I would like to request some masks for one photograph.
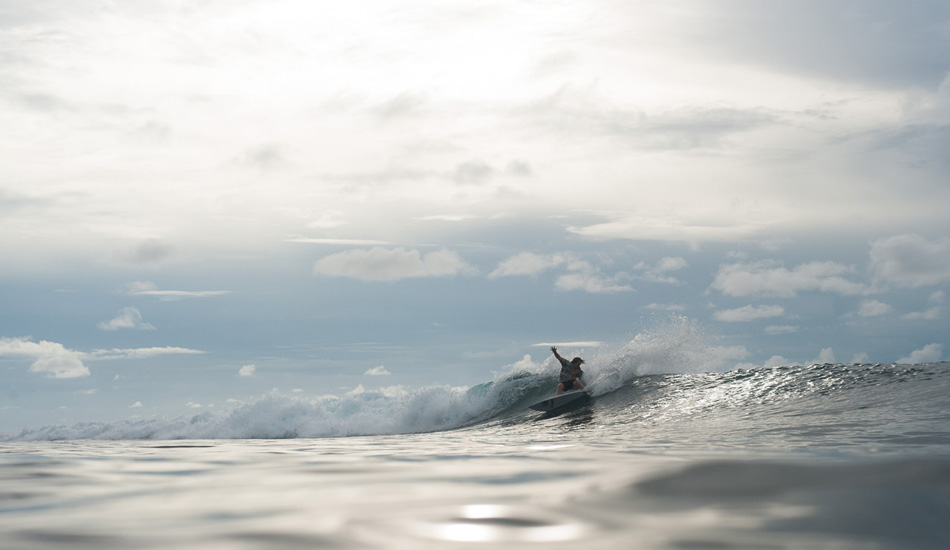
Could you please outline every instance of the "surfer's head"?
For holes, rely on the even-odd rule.
[[[582,358],[578,357],[576,357],[572,359],[571,364],[575,366],[579,366],[585,362]]]

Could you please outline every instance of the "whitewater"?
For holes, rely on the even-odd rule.
[[[224,411],[187,417],[37,427],[0,435],[0,546],[5,549],[76,548],[666,548],[950,548],[950,364],[816,364],[717,371],[723,349],[706,345],[686,328],[639,335],[627,343],[586,357],[585,374],[593,399],[550,414],[527,410],[528,405],[552,393],[558,366],[550,359],[535,364],[528,356],[481,385],[465,388],[442,386],[355,391],[343,396],[304,396],[269,393]]]

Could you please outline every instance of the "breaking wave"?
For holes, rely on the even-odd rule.
[[[863,410],[876,403],[895,403],[895,399],[933,401],[938,412],[949,385],[947,363],[916,366],[831,364],[750,369],[718,372],[730,356],[729,349],[707,345],[692,322],[673,322],[653,332],[641,334],[621,346],[586,355],[585,378],[594,398],[589,405],[607,423],[628,426],[634,422],[642,429],[668,429],[679,420],[702,417],[720,421],[736,414],[771,416],[840,409]],[[526,409],[527,405],[551,394],[559,366],[552,356],[537,364],[528,356],[509,366],[491,381],[472,387],[430,386],[414,389],[362,390],[341,396],[308,397],[270,392],[226,410],[185,417],[83,423],[32,428],[0,436],[0,440],[48,440],[103,439],[123,440],[315,438],[445,431],[503,420],[506,425],[529,422],[538,415]],[[895,393],[896,384],[911,383]]]

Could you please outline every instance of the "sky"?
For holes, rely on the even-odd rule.
[[[674,339],[686,333],[702,341],[706,368],[721,370],[823,362],[921,363],[947,359],[950,330],[950,4],[940,1],[542,1],[214,1],[0,0],[0,431],[52,424],[183,415],[217,409],[273,391],[308,396],[430,385],[472,386],[518,364],[543,362],[552,343],[566,353],[594,357],[644,334]]]

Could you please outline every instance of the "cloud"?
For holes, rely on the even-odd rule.
[[[906,288],[913,288],[936,285],[950,282],[950,237],[930,241],[916,234],[905,234],[877,241],[872,244],[870,254],[872,271],[876,280]]]
[[[319,218],[308,223],[308,227],[322,229],[334,229],[348,224],[349,223],[344,212],[336,210],[327,210],[322,213]]]
[[[47,341],[33,342],[26,338],[0,338],[0,355],[15,356],[24,356],[35,360],[29,368],[30,372],[44,374],[50,378],[73,378],[89,376],[91,371],[82,363],[82,353],[65,348],[62,344]]]
[[[256,369],[255,365],[249,364],[241,367],[238,372],[240,377],[247,377],[251,376],[255,373]]]
[[[668,304],[652,303],[642,307],[644,309],[658,311],[663,311],[680,312],[688,310],[687,306],[680,304]]]
[[[491,279],[510,276],[534,276],[560,265],[566,261],[566,256],[559,254],[541,255],[528,252],[522,252],[514,256],[508,258],[500,263],[487,277]]]
[[[732,13],[741,13],[742,17],[696,17],[701,26],[693,30],[692,36],[702,45],[704,55],[725,54],[732,63],[766,66],[774,70],[839,80],[863,82],[866,86],[890,87],[904,85],[923,88],[935,86],[945,76],[950,60],[950,50],[944,25],[950,16],[947,5],[939,0],[915,4],[917,9],[909,10],[892,2],[880,1],[863,1],[857,11],[851,3],[829,2],[812,2],[769,5],[742,0],[726,0],[708,8]],[[802,29],[807,29],[809,40],[802,41]]]
[[[870,317],[881,316],[889,314],[892,310],[891,306],[877,300],[866,300],[861,303],[857,314],[862,317]]]
[[[434,214],[415,218],[420,221],[428,221],[451,222],[459,222],[477,219],[477,216],[469,214]]]
[[[379,104],[371,109],[372,114],[381,119],[391,119],[405,117],[417,116],[424,113],[429,102],[428,97],[424,94],[408,92],[403,92]]]
[[[634,269],[641,272],[638,278],[648,281],[662,283],[674,284],[679,282],[676,278],[669,276],[668,273],[683,269],[689,266],[683,257],[664,257],[655,265],[651,265],[641,262],[634,266]]]
[[[738,217],[732,214],[728,220],[715,220],[707,222],[698,222],[691,220],[689,215],[684,213],[674,216],[667,213],[640,213],[634,217],[624,213],[608,213],[603,215],[607,221],[584,226],[571,226],[566,229],[570,232],[597,241],[617,239],[683,241],[692,243],[710,241],[726,241],[730,242],[747,237],[762,230],[765,224],[748,216]],[[690,205],[683,202],[682,209]]]
[[[727,295],[736,296],[762,295],[784,297],[794,297],[798,292],[815,290],[850,295],[867,293],[867,286],[848,280],[839,275],[853,271],[850,267],[834,262],[812,262],[799,265],[791,270],[784,267],[777,267],[773,260],[753,263],[741,263],[721,266],[711,287]]]
[[[391,375],[391,372],[387,370],[385,366],[381,365],[370,369],[364,372],[364,375],[371,376],[387,376]]]
[[[647,151],[684,151],[721,148],[728,144],[730,137],[779,124],[782,120],[781,111],[764,107],[735,108],[691,105],[648,110],[619,107],[609,97],[587,88],[563,86],[554,93],[536,102],[531,110],[540,115],[536,123],[545,131],[621,140],[625,146]]]
[[[392,244],[388,241],[363,239],[322,238],[310,238],[301,237],[288,239],[286,242],[305,244],[343,245],[344,246],[382,246]]]
[[[483,161],[479,160],[460,163],[454,171],[452,178],[455,183],[465,185],[476,185],[484,183],[491,178],[495,171],[492,167]]]
[[[14,193],[0,187],[0,213],[11,213],[23,209],[29,209],[34,208],[39,209],[49,206],[55,202],[48,198],[39,198],[18,193]]]
[[[142,408],[143,406],[141,402],[142,401],[136,401],[131,405],[127,408]]]
[[[919,312],[913,312],[903,315],[901,319],[910,320],[935,320],[940,317],[941,309],[940,307],[932,307],[932,308]]]
[[[765,333],[770,335],[791,334],[796,332],[799,330],[799,326],[786,325],[771,325],[764,328]]]
[[[937,362],[941,360],[943,348],[943,345],[938,343],[933,343],[923,347],[922,349],[913,351],[908,357],[903,357],[897,360],[897,363],[906,364],[913,364]]]
[[[529,163],[518,160],[513,160],[506,165],[505,172],[508,175],[520,177],[528,177],[532,175],[533,171]]]
[[[102,360],[125,359],[145,359],[165,355],[190,354],[204,354],[204,351],[178,347],[166,346],[164,347],[153,347],[143,348],[121,349],[115,348],[108,350],[99,349],[87,354],[83,352],[82,357],[89,359]]]
[[[582,348],[593,347],[599,347],[605,344],[604,342],[596,341],[571,341],[569,342],[546,342],[532,344],[532,347],[549,347],[553,346],[558,347]]]
[[[934,291],[928,297],[928,303],[935,305],[925,311],[913,312],[904,315],[901,319],[910,320],[935,320],[939,319],[942,311],[941,305],[944,303],[945,295],[943,291]]]
[[[775,305],[768,305],[756,306],[748,305],[743,307],[735,309],[719,311],[715,313],[715,318],[724,322],[746,322],[766,318],[770,318],[782,316],[785,312],[783,307]]]
[[[181,298],[200,298],[225,295],[232,292],[219,290],[207,291],[160,290],[152,282],[134,282],[129,285],[129,295],[134,295],[154,296],[159,297],[165,300],[173,300]]]
[[[634,138],[641,148],[661,150],[681,150],[701,148],[717,148],[724,144],[723,138],[733,134],[752,130],[774,124],[778,121],[776,115],[759,108],[747,109],[689,107],[655,114],[630,113],[626,116],[613,117],[605,126],[610,132]]]
[[[575,261],[568,266],[570,273],[562,275],[555,282],[556,288],[567,291],[582,290],[591,293],[608,293],[633,291],[634,289],[628,285],[620,283],[625,279],[629,279],[629,275],[622,273],[607,277],[601,274],[599,270],[586,261]]]
[[[160,239],[151,238],[153,239],[147,239],[131,249],[119,253],[118,258],[134,265],[141,266],[155,265],[163,262],[174,256],[176,250],[175,246]]]
[[[423,255],[418,250],[407,250],[403,248],[391,249],[376,247],[370,250],[351,250],[323,257],[314,264],[314,273],[320,275],[355,278],[365,281],[393,281],[408,278],[453,276],[473,270],[456,253],[445,249]]]
[[[282,165],[286,162],[281,146],[271,143],[259,145],[246,151],[234,160],[235,164],[246,167],[255,168],[262,171],[276,168]]]
[[[126,307],[119,312],[118,316],[110,321],[98,323],[98,327],[103,330],[112,331],[123,329],[156,330],[154,326],[149,323],[143,322],[141,313],[134,307]]]

